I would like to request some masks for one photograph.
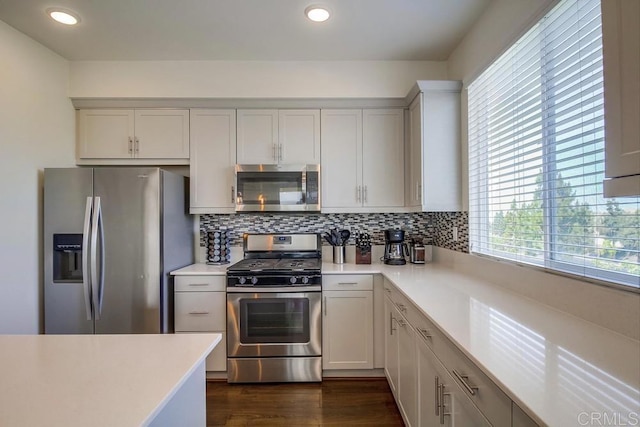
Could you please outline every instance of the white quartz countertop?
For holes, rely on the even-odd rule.
[[[606,425],[593,423],[603,419],[616,420],[614,425],[632,425],[640,420],[640,342],[560,311],[497,286],[435,264],[395,266],[380,264],[365,265],[324,263],[323,274],[344,274],[381,273],[389,280],[450,338],[454,344],[488,375],[501,389],[538,423],[553,426]]]
[[[381,274],[393,283],[408,298],[468,357],[476,364],[519,406],[540,424],[556,426],[592,425],[592,420],[615,419],[618,425],[632,425],[640,419],[640,342],[515,293],[501,287],[437,264],[390,266],[379,263],[368,265],[322,263],[322,274]],[[189,272],[183,274],[203,274],[209,267],[192,266],[179,270]]]
[[[220,341],[221,334],[168,334],[167,335],[0,335],[0,423],[3,427],[46,426],[146,426],[159,412]]]

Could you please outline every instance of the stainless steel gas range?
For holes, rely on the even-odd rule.
[[[322,346],[321,314],[322,310],[321,289],[321,239],[319,233],[297,234],[247,234],[243,235],[244,259],[227,269],[227,288],[228,382],[317,382],[322,380],[321,350]]]

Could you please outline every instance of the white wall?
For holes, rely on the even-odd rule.
[[[471,255],[450,254],[445,250],[439,250],[440,258],[455,257],[456,267],[566,312],[616,331],[636,339],[640,338],[640,300],[636,294],[547,273],[524,266],[518,266],[505,262],[497,262]],[[468,210],[468,170],[467,159],[468,147],[466,87],[497,57],[544,15],[559,0],[494,0],[448,59],[448,78],[462,80],[464,84],[461,112],[462,132],[462,157],[464,210]]]
[[[74,111],[67,94],[68,84],[68,62],[41,45],[0,21],[0,110],[0,193],[2,206],[0,216],[0,333],[32,334],[40,332],[41,314],[42,226],[41,222],[42,202],[42,171],[43,167],[74,166]]]
[[[157,61],[75,61],[70,63],[70,98],[111,98],[115,97],[136,98],[347,98],[403,98],[418,79],[447,79],[447,62],[393,61]]]

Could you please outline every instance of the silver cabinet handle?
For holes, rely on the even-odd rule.
[[[131,155],[133,152],[133,140],[130,136],[128,139],[128,151]]]
[[[277,160],[276,149],[277,151],[276,145],[274,142],[272,145],[272,157],[275,162]]]
[[[207,315],[211,312],[205,311],[190,311],[189,314],[192,315]]]
[[[327,299],[326,295],[323,299],[323,310],[325,317],[327,314]]]
[[[392,313],[390,312],[390,333],[391,337],[393,335],[393,331],[395,330],[393,325],[393,321],[395,320]]]
[[[404,321],[405,320],[401,318],[397,320],[400,326],[405,327],[406,327],[407,323]]]
[[[88,321],[92,319],[90,278],[90,261],[89,257],[90,251],[91,222],[93,202],[93,197],[87,197],[86,204],[84,221],[83,234],[82,259],[82,276],[84,293],[85,307]]]
[[[432,337],[432,336],[428,331],[428,330],[421,328],[417,328],[418,332],[423,336],[423,338],[427,339],[431,339]]]
[[[233,186],[231,186],[231,203],[234,204],[235,202],[235,187]]]
[[[389,293],[390,295],[391,291],[390,289],[385,287],[384,290],[388,293]]]
[[[467,391],[469,394],[474,395],[476,394],[478,390],[477,386],[470,385],[467,381],[469,377],[467,375],[463,375],[458,372],[454,369],[452,372],[454,376],[462,385]]]
[[[284,151],[283,146],[284,145],[280,144],[278,146],[278,157],[279,161],[282,161],[283,159],[283,155]]]
[[[361,202],[361,188],[360,186],[356,186],[356,200],[358,203]]]
[[[404,304],[398,303],[396,305],[401,312],[406,312],[406,306]]]
[[[444,418],[445,414],[444,407],[444,384],[439,384],[440,387],[439,392],[440,412],[440,424],[444,425]]]
[[[435,378],[435,416],[439,416],[440,408],[439,395],[440,389],[439,378],[437,375]]]
[[[338,285],[356,285],[359,283],[355,282],[339,282]]]
[[[418,198],[417,200],[421,202],[422,200],[422,184],[420,181],[418,184]]]
[[[363,202],[366,203],[368,202],[368,187],[366,184],[364,187],[364,191]]]
[[[194,287],[208,286],[208,283],[189,283],[188,286],[196,286]]]
[[[135,144],[135,153],[139,153],[139,141],[138,137],[136,137],[134,138]]]

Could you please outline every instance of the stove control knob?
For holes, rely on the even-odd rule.
[[[239,284],[241,285],[245,284],[246,280],[246,277],[239,277],[238,280]]]
[[[255,277],[251,277],[251,284],[254,285],[258,282],[258,278],[254,276]]]
[[[295,276],[291,276],[293,277],[290,277],[289,281],[291,284],[295,284],[297,282],[297,278]]]
[[[308,284],[309,282],[309,278],[307,276],[303,276],[301,279],[303,284]]]

